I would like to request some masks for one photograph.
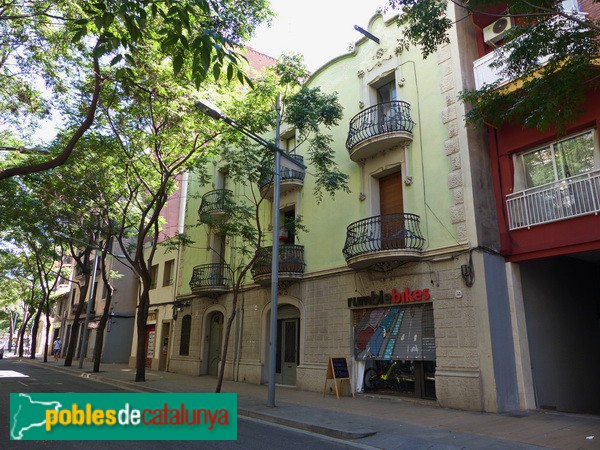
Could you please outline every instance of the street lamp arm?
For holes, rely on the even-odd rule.
[[[224,114],[220,109],[207,100],[199,100],[196,104],[197,109],[206,115],[216,120],[221,120],[251,139],[274,153],[279,153],[285,160],[283,165],[289,168],[300,172],[305,170],[306,166],[302,163],[290,157],[287,152],[278,146],[266,140],[255,133]]]

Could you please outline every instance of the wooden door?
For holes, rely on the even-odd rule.
[[[381,249],[393,249],[402,248],[406,245],[403,237],[403,233],[405,226],[402,214],[403,210],[402,175],[400,171],[379,179],[380,204],[381,224]]]

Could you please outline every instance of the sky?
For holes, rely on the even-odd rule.
[[[257,51],[276,58],[285,53],[298,53],[304,55],[304,61],[309,71],[313,72],[332,59],[346,53],[349,45],[362,38],[362,34],[353,29],[355,24],[366,30],[368,22],[378,9],[386,5],[386,0],[270,0],[271,8],[275,14],[270,27],[264,25],[259,27],[249,45]],[[55,125],[56,119],[46,121],[34,138],[36,144],[51,140],[56,134]]]
[[[387,2],[383,0],[270,0],[271,8],[276,15],[270,28],[262,26],[258,29],[249,45],[256,50],[267,55],[277,58],[283,53],[299,53],[304,55],[304,60],[309,70],[314,71],[327,62],[340,55],[347,53],[348,46],[363,37],[360,33],[353,29],[355,24],[366,30],[369,21],[379,7],[385,6]]]

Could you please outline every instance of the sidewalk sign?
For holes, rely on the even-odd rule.
[[[328,380],[333,379],[336,395],[339,400],[338,380],[341,387],[343,381],[348,381],[353,398],[355,395],[349,372],[347,358],[343,357],[329,357],[329,359],[326,376],[323,394],[326,395],[327,383]]]

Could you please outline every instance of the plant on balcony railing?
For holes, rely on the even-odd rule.
[[[279,273],[295,273],[300,274],[304,273],[305,266],[304,259],[304,247],[299,245],[279,245]],[[257,257],[252,268],[252,273],[255,277],[263,275],[270,275],[272,271],[272,246],[258,248]]]
[[[207,264],[195,266],[193,269],[192,277],[189,284],[192,290],[205,289],[213,289],[217,288],[224,289],[229,289],[232,284],[230,270],[228,265],[221,263],[210,263],[212,264]]]
[[[306,173],[297,171],[284,167],[283,166],[280,170],[281,181],[290,180],[296,180],[303,181]],[[263,168],[261,176],[259,180],[260,189],[272,183],[274,175],[273,172],[272,164],[268,167]],[[304,159],[303,156],[294,154],[289,154],[289,156],[300,163],[304,163]]]
[[[215,213],[226,212],[230,209],[233,204],[233,191],[226,189],[219,189],[208,192],[203,195],[199,211],[199,215]]]
[[[600,171],[594,171],[568,178],[557,182],[507,195],[507,208],[509,220],[509,229],[513,230],[589,214],[597,214],[600,210]]]
[[[387,133],[396,132],[406,132],[411,133],[415,123],[411,118],[410,113],[410,104],[403,101],[394,101],[381,103],[366,109],[357,114],[350,120],[348,137],[346,143],[347,150],[350,150],[364,140]]]
[[[369,253],[391,250],[421,251],[425,240],[422,236],[419,227],[419,216],[414,214],[397,213],[377,216],[354,222],[347,227],[347,235],[343,253],[346,259]]]

